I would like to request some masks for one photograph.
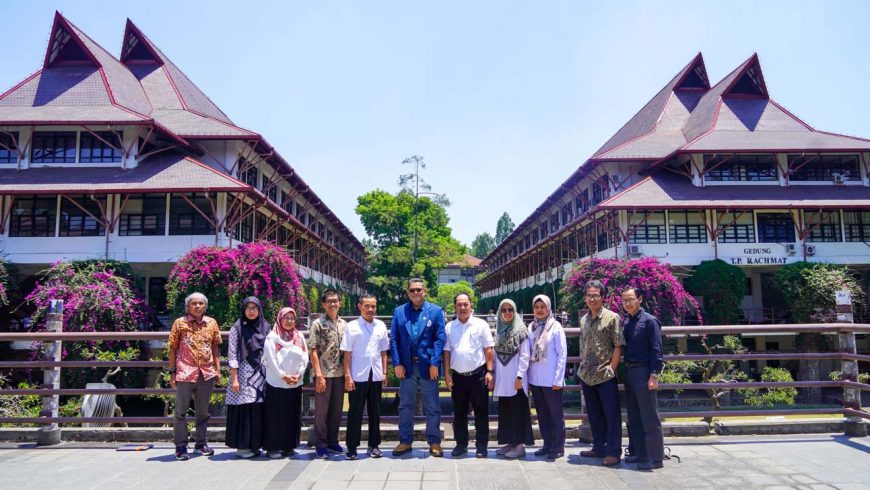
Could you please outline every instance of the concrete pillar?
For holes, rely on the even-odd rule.
[[[63,323],[63,300],[52,300],[47,314],[46,331],[51,332],[61,332]],[[37,437],[37,445],[43,446],[48,445],[55,445],[61,443],[61,431],[57,423],[40,425]],[[43,404],[40,416],[49,417],[59,417],[59,394],[43,396]],[[43,360],[60,361],[62,352],[61,341],[43,343]],[[44,368],[44,386],[51,389],[60,389],[60,367]]]
[[[838,322],[849,323],[854,322],[851,298],[849,291],[838,291],[836,295],[837,317]],[[847,415],[844,419],[844,431],[846,436],[853,437],[864,437],[868,435],[867,427],[862,417]],[[843,407],[855,410],[861,410],[861,393],[859,389],[843,387]],[[838,336],[840,352],[846,354],[857,354],[855,332],[840,332]],[[858,382],[858,364],[856,360],[841,360],[841,380]]]

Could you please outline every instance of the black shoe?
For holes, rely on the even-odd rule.
[[[200,445],[195,445],[194,449],[194,453],[197,454],[201,454],[205,456],[210,456],[214,454],[214,450],[210,448],[207,444],[204,444]]]
[[[336,454],[340,454],[344,452],[345,452],[343,447],[340,444],[337,443],[328,445],[326,449],[330,452]]]
[[[651,471],[654,469],[659,469],[663,468],[663,461],[657,461],[655,462],[641,462],[637,464],[637,469],[641,471]]]
[[[378,458],[382,457],[382,451],[377,447],[369,447],[367,451],[368,456],[372,458]]]
[[[458,445],[451,451],[451,455],[454,457],[458,457],[463,455],[467,453],[467,446],[462,446]]]
[[[481,449],[477,449],[476,452],[475,457],[478,458],[487,458],[488,454],[488,453],[487,449],[483,448]]]
[[[346,458],[349,460],[355,460],[359,457],[356,450],[348,450],[346,454]]]
[[[549,454],[550,450],[549,448],[543,448],[542,446],[542,448],[534,452],[534,455],[537,456],[544,456],[548,454]]]
[[[558,460],[559,454],[557,453],[549,453],[547,456],[546,460],[550,462],[552,462],[556,461],[557,458]]]
[[[180,446],[176,448],[175,455],[176,460],[182,461],[186,461],[190,459],[186,446]]]
[[[643,459],[636,455],[631,455],[631,454],[624,457],[624,461],[627,463],[631,463],[631,464],[635,463],[639,463],[643,461]]]

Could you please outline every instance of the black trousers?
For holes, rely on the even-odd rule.
[[[460,447],[467,447],[469,443],[468,422],[468,410],[470,401],[475,417],[476,448],[485,450],[488,446],[489,432],[489,421],[488,390],[485,384],[485,378],[486,370],[484,365],[465,376],[452,370],[453,385],[451,396],[454,406],[454,433],[456,445]]]
[[[627,366],[625,384],[625,396],[628,416],[627,425],[629,436],[629,447],[640,460],[645,462],[662,461],[664,454],[664,448],[662,426],[657,411],[657,390],[649,390],[647,385],[650,373],[649,366]]]
[[[368,447],[373,448],[379,446],[381,442],[379,414],[379,408],[382,391],[382,381],[373,381],[371,370],[368,382],[354,382],[355,389],[349,392],[349,406],[347,420],[346,442],[348,451],[355,451],[359,446],[361,437],[362,421],[364,406],[368,412]]]
[[[554,455],[564,451],[565,443],[565,431],[564,408],[564,390],[553,390],[551,386],[538,386],[529,384],[537,413],[538,424],[543,440],[543,449],[547,449],[548,455]]]
[[[593,438],[593,450],[606,456],[621,457],[621,417],[618,393],[618,384],[615,377],[609,380],[596,385],[588,385],[583,381],[582,386],[582,391],[585,399],[589,423]]]

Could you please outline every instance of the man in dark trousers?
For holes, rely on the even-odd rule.
[[[625,392],[628,419],[629,445],[636,453],[625,458],[627,463],[637,462],[637,469],[648,471],[662,467],[664,449],[662,427],[657,411],[658,376],[663,365],[661,327],[659,320],[642,308],[643,298],[640,289],[630,287],[621,292],[623,307],[628,315],[624,328],[625,345],[624,358],[626,367]]]

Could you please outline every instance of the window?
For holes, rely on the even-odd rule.
[[[729,212],[719,211],[717,216],[718,230],[718,239],[719,243],[755,243],[755,229],[753,219],[753,214],[751,211],[739,212]]]
[[[597,241],[596,239],[597,250],[602,251],[610,248],[614,246],[613,235],[609,233],[605,222],[597,222],[596,225]]]
[[[55,237],[55,230],[57,210],[57,196],[20,196],[15,199],[11,210],[10,237]]]
[[[252,187],[253,188],[257,188],[258,170],[256,166],[252,166],[247,168],[243,171],[240,170],[239,175],[239,180]],[[239,163],[239,169],[247,165],[247,160],[241,159]]]
[[[18,133],[0,132],[0,164],[14,164],[18,162],[18,155],[16,142],[18,139]]]
[[[710,169],[706,174],[706,181],[778,181],[775,159],[773,154],[751,155],[736,155],[732,154],[724,155],[718,155],[704,154],[705,168]]]
[[[575,203],[576,211],[578,216],[583,214],[588,210],[589,196],[589,189],[587,188],[582,191],[575,199]]]
[[[254,227],[254,219],[253,214],[249,214],[242,219],[236,226],[235,238],[242,242],[249,243],[253,241]]]
[[[538,229],[537,227],[532,230],[531,234],[532,238],[531,245],[533,245],[537,243],[539,238]]]
[[[591,204],[596,205],[609,197],[609,185],[608,178],[609,177],[605,176],[593,183],[592,188],[592,193],[593,195]]]
[[[791,215],[788,213],[758,213],[757,217],[759,242],[764,243],[787,243],[795,241],[795,233]]]
[[[667,239],[665,221],[665,215],[664,211],[639,211],[628,214],[629,243],[638,244],[662,244],[667,243]]]
[[[695,210],[673,210],[668,212],[668,220],[671,243],[707,243],[707,236],[705,224],[705,215],[703,211]]]
[[[573,218],[573,214],[570,203],[565,205],[561,207],[561,222],[562,226],[567,225]]]
[[[185,194],[186,199],[179,194],[172,194],[170,201],[169,235],[210,235],[215,233],[213,223],[214,217],[210,200],[206,194],[200,193]],[[215,199],[216,195],[212,193],[209,198]]]
[[[842,242],[839,211],[821,211],[819,212],[804,212],[804,224],[805,228],[808,232],[807,241],[812,242]]]
[[[166,194],[141,194],[130,196],[123,208],[119,221],[119,236],[158,236],[165,235]]]
[[[80,139],[79,163],[102,163],[121,162],[122,156],[120,149],[121,147],[121,141],[118,134],[110,131],[104,131],[93,134],[89,132],[82,132]]]
[[[835,181],[835,175],[840,175],[843,180],[850,181],[860,181],[859,162],[859,155],[853,155],[788,155],[788,164],[791,171],[790,180],[799,181]]]
[[[294,202],[289,198],[289,194],[285,192],[281,192],[281,205],[284,210],[289,214],[293,214],[293,206]]]
[[[558,213],[555,214],[550,217],[550,222],[549,231],[551,234],[555,232],[559,229],[559,220]]]
[[[60,217],[60,236],[70,237],[77,236],[101,236],[105,230],[100,220],[102,216],[101,204],[105,208],[107,201],[105,197],[96,197],[92,199],[90,196],[69,196],[61,198]]]
[[[845,236],[846,242],[870,242],[870,210],[864,210],[844,211]]]
[[[33,132],[31,156],[31,162],[36,163],[76,163],[76,132],[72,131],[70,132]]]
[[[261,179],[262,184],[261,189],[268,198],[277,204],[278,203],[277,198],[278,187],[276,182],[273,186],[270,178],[264,175],[263,175]]]

